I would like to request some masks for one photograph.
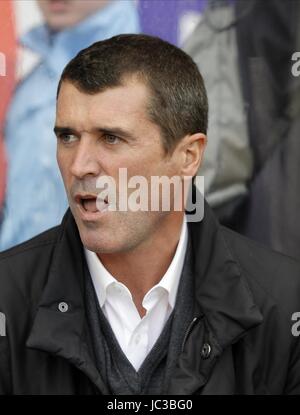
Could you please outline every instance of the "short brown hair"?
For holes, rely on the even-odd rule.
[[[63,72],[58,87],[57,95],[58,95],[62,81],[69,81],[84,93],[95,94],[111,87],[121,86],[126,77],[134,75],[143,81],[150,90],[151,96],[148,106],[149,119],[159,126],[162,134],[163,144],[167,152],[171,152],[181,138],[188,134],[193,134],[199,132],[206,134],[208,119],[208,105],[206,92],[202,76],[192,58],[179,48],[159,38],[140,34],[126,34],[116,36],[106,40],[97,42],[80,52],[68,63]]]

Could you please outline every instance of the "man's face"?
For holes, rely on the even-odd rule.
[[[113,178],[119,190],[119,168],[127,169],[128,180],[133,176],[144,176],[149,184],[152,176],[172,176],[180,174],[180,158],[175,150],[171,156],[166,156],[162,143],[159,127],[148,119],[146,108],[149,97],[148,90],[144,84],[132,79],[121,86],[107,89],[102,92],[92,95],[80,91],[68,81],[62,83],[57,102],[56,133],[58,138],[57,157],[72,212],[78,227],[83,244],[90,250],[100,253],[126,252],[144,243],[168,221],[172,220],[179,212],[121,211],[97,211],[96,197],[99,192],[96,185],[96,179],[103,176],[109,176]]]
[[[50,28],[54,31],[60,31],[75,25],[108,3],[109,0],[38,0],[38,3],[43,15],[46,22]]]

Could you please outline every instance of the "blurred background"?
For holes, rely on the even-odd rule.
[[[182,48],[194,58],[205,80],[210,106],[207,150],[199,174],[205,176],[205,196],[221,223],[276,250],[300,259],[300,224],[298,220],[300,205],[300,0],[13,0],[0,0],[0,251],[20,243],[53,226],[59,224],[67,207],[67,201],[55,158],[56,141],[52,131],[55,114],[55,93],[60,74],[67,62],[81,49],[96,41],[121,33],[145,33],[158,36]]]

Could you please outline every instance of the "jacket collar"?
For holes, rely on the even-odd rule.
[[[195,292],[196,292],[195,302],[196,312],[199,316],[204,315],[212,332],[214,335],[219,346],[222,349],[235,342],[248,330],[253,327],[262,322],[262,316],[258,307],[255,302],[245,276],[242,271],[237,259],[230,250],[225,238],[223,229],[219,224],[207,203],[205,203],[205,212],[204,219],[200,222],[190,223],[189,230],[191,236],[194,255]]]
[[[225,353],[229,357],[228,348],[251,329],[261,323],[263,319],[261,312],[255,302],[245,277],[242,272],[238,262],[231,252],[226,242],[222,228],[218,223],[208,205],[205,202],[205,213],[203,221],[189,224],[194,260],[195,305],[193,322],[188,331],[183,349],[167,390],[167,394],[192,394],[204,390],[205,385],[211,377],[214,368],[221,354]],[[211,351],[207,357],[202,354],[209,345]],[[235,385],[227,386],[235,391]],[[233,362],[229,363],[233,366]]]
[[[203,324],[195,328],[187,342],[187,347],[196,338],[199,342],[193,343],[194,354],[200,355],[202,344],[200,339],[209,341],[214,347],[214,356],[218,357],[227,346],[235,342],[251,328],[262,322],[262,316],[253,298],[249,288],[236,260],[231,253],[224,239],[222,230],[207,204],[205,210],[204,220],[198,223],[188,223],[192,245],[194,260],[195,292],[195,316],[204,321],[207,330],[203,331]],[[108,393],[106,388],[89,354],[86,340],[88,335],[86,324],[84,300],[84,286],[83,281],[85,261],[82,246],[76,224],[69,209],[64,218],[61,228],[61,233],[56,245],[47,283],[42,294],[32,328],[26,344],[30,348],[42,350],[67,359],[86,374],[103,393]],[[213,369],[213,360],[208,359],[204,365],[200,379],[197,365],[193,364],[189,373],[194,372],[192,389],[196,388],[194,383],[203,384],[208,374]],[[63,302],[68,304],[68,312],[61,312],[58,305]],[[185,366],[188,356],[183,353],[179,366]]]
[[[47,282],[39,302],[31,331],[26,343],[27,347],[40,350],[65,358],[86,374],[102,393],[107,394],[108,390],[94,364],[88,348],[88,332],[85,315],[84,294],[84,287],[83,278],[85,265],[82,246],[78,230],[70,210],[68,210],[64,217],[61,227],[61,231],[55,248]],[[64,312],[60,311],[62,303],[66,303],[69,309]]]

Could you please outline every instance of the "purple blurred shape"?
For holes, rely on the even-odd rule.
[[[142,32],[148,34],[158,36],[178,46],[178,31],[179,19],[181,15],[188,11],[193,11],[201,13],[207,4],[207,0],[139,0],[138,5]]]

